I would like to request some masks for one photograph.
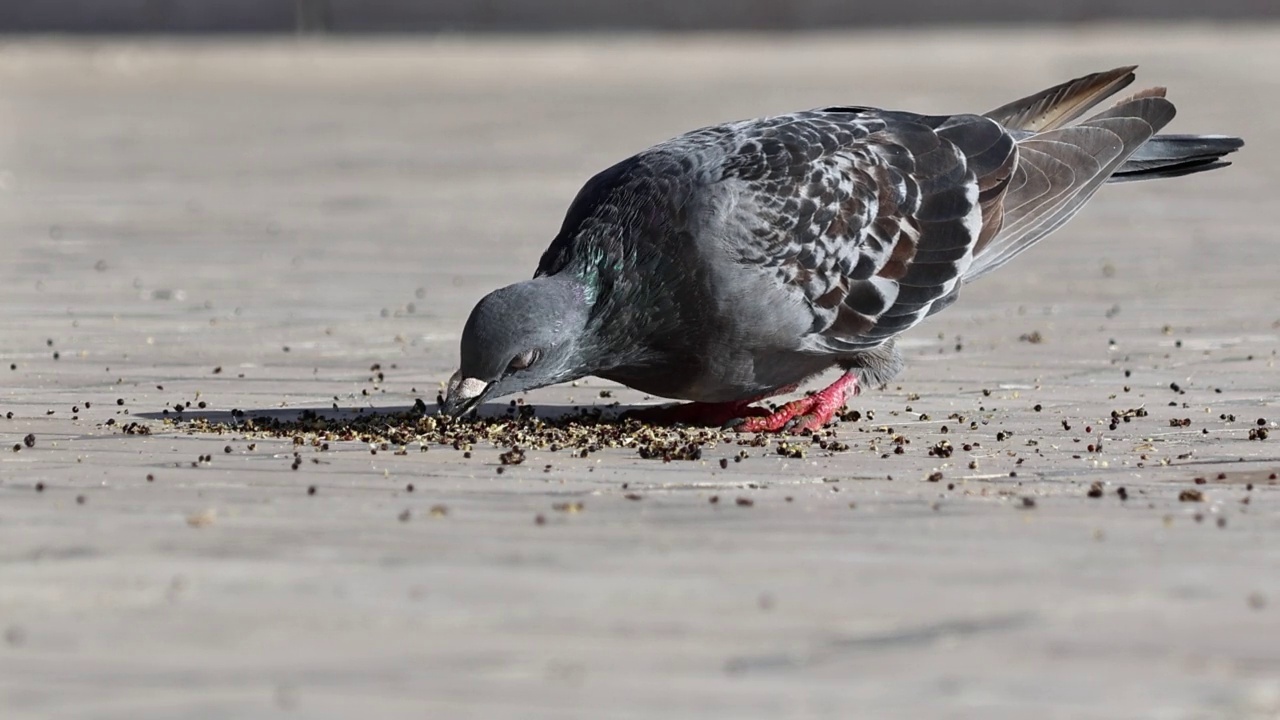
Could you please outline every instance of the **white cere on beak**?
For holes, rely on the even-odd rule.
[[[479,396],[487,388],[488,383],[476,378],[462,378],[460,371],[454,374],[449,381],[447,399],[452,400],[464,400]]]

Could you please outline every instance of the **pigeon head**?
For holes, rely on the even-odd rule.
[[[464,328],[461,343],[461,366],[450,381],[442,411],[450,415],[461,415],[477,407],[485,400],[579,378],[589,374],[582,341],[590,310],[586,286],[574,279],[551,276],[537,278],[498,289],[482,299],[473,310]]]

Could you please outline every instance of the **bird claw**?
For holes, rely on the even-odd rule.
[[[775,412],[762,417],[740,418],[732,427],[739,432],[787,432],[793,434],[819,430],[832,420],[836,413],[843,407],[848,394],[857,392],[857,381],[854,375],[846,374],[826,388],[809,396],[786,403]]]

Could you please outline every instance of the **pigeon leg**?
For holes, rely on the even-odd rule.
[[[653,424],[662,425],[682,424],[696,426],[722,427],[749,417],[763,417],[771,415],[767,409],[752,406],[752,403],[780,394],[784,394],[795,390],[797,386],[793,385],[778,389],[768,394],[743,400],[720,403],[693,402],[673,405],[649,407],[628,411],[623,415],[624,419],[634,419]]]
[[[820,430],[843,407],[849,394],[855,395],[859,392],[857,375],[847,372],[826,388],[811,395],[785,404],[775,412],[763,417],[758,416],[748,417],[735,424],[734,429],[741,432],[775,432],[786,429],[794,433]]]
[[[642,408],[628,411],[623,415],[623,419],[633,419],[656,425],[667,425],[682,424],[686,425],[719,427],[730,421],[743,417],[765,416],[770,413],[765,409],[751,406],[752,400],[721,403],[711,403],[695,402]]]

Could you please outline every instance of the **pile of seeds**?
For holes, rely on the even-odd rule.
[[[190,433],[232,434],[246,437],[292,439],[294,445],[327,449],[330,442],[361,442],[379,450],[404,454],[411,445],[426,451],[433,446],[443,446],[466,452],[480,445],[512,449],[502,455],[503,465],[523,463],[524,451],[543,450],[585,458],[604,449],[632,449],[642,458],[669,461],[703,459],[703,453],[722,445],[765,447],[776,445],[777,454],[799,458],[808,451],[832,453],[849,450],[849,445],[834,441],[835,430],[829,428],[809,437],[750,435],[712,428],[652,425],[636,420],[615,418],[595,408],[553,419],[537,417],[532,406],[516,405],[504,417],[456,418],[432,414],[421,401],[413,410],[397,413],[343,415],[331,418],[308,409],[291,418],[253,417],[233,410],[230,421],[221,422],[199,417],[165,419],[165,425]]]

